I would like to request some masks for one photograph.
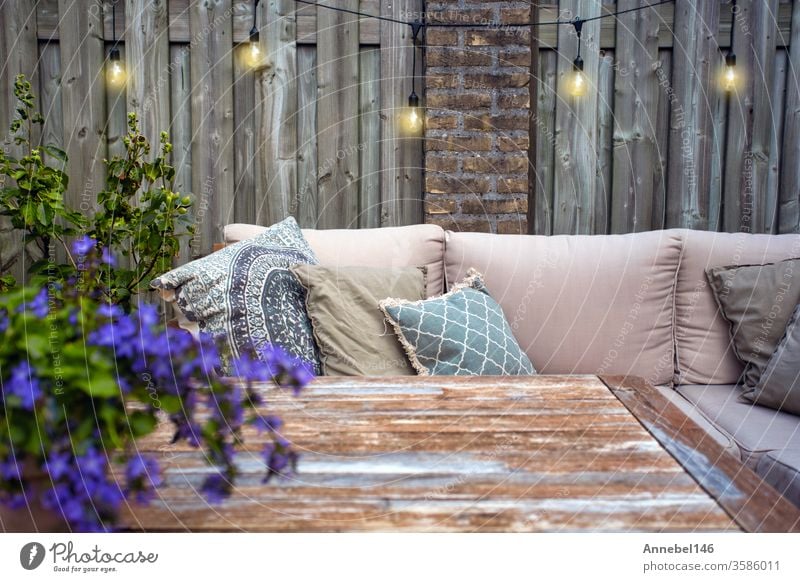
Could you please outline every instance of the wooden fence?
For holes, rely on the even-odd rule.
[[[421,141],[401,134],[396,119],[410,92],[410,28],[297,4],[292,0],[263,0],[259,6],[258,22],[263,58],[255,69],[244,58],[253,18],[253,0],[117,0],[116,32],[129,77],[126,89],[114,91],[105,84],[104,65],[114,34],[110,0],[0,0],[0,127],[7,128],[13,110],[12,87],[15,74],[22,72],[34,81],[45,118],[45,141],[60,145],[68,152],[71,181],[67,199],[74,207],[88,209],[106,176],[101,159],[123,152],[122,138],[126,130],[126,111],[137,111],[145,134],[156,144],[161,130],[170,131],[180,191],[195,194],[195,218],[199,232],[192,245],[193,254],[208,252],[226,224],[235,221],[268,224],[293,213],[303,226],[366,227],[421,223]],[[422,0],[337,0],[337,5],[398,18],[418,8]]]
[[[532,127],[536,133],[535,180],[531,203],[531,230],[537,234],[630,232],[668,227],[755,232],[799,232],[800,222],[800,2],[788,0],[739,0],[735,16],[728,1],[678,0],[673,3],[583,25],[585,71],[598,90],[577,102],[562,91],[562,79],[570,72],[577,44],[572,27],[545,26],[539,29],[540,55]],[[556,17],[593,16],[604,10],[623,9],[653,3],[649,0],[620,0],[614,4],[592,0],[562,0],[558,7],[542,6],[539,17],[542,22]],[[732,38],[742,83],[737,92],[729,95],[719,89],[717,76]]]

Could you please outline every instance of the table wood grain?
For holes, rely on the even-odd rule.
[[[123,520],[131,530],[162,531],[416,531],[542,532],[547,531],[722,531],[743,529],[703,486],[667,451],[600,379],[594,376],[539,376],[535,377],[318,378],[297,398],[284,391],[264,386],[262,390],[270,410],[279,412],[285,420],[284,432],[301,456],[296,476],[261,484],[264,468],[259,452],[265,442],[252,432],[245,435],[247,443],[237,462],[241,472],[232,497],[219,505],[208,505],[198,490],[209,471],[201,452],[169,443],[172,429],[166,424],[141,445],[160,459],[165,479],[157,500],[148,506],[129,506]]]

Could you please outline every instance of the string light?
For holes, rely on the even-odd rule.
[[[253,25],[249,33],[249,45],[246,50],[245,57],[247,64],[252,67],[258,66],[261,62],[261,58],[260,35],[257,26],[257,21],[258,7],[260,0],[254,0],[253,13]]]
[[[578,47],[577,50],[577,55],[573,62],[573,69],[568,82],[568,92],[575,97],[579,97],[586,94],[588,87],[588,82],[584,70],[584,63],[581,57],[581,37],[583,20],[576,18],[573,22],[577,36]]]
[[[725,64],[722,75],[722,88],[727,92],[732,92],[737,88],[738,78],[736,64],[736,56],[733,49],[733,31],[735,23],[735,19],[737,4],[736,0],[732,0],[731,4],[732,22],[730,41],[730,46],[725,58]]]
[[[418,36],[423,26],[422,22],[416,20],[412,25],[412,91],[408,98],[408,107],[404,114],[402,119],[404,128],[406,132],[414,135],[419,134],[423,126],[423,114],[420,108],[420,100],[415,90],[416,80],[416,57]]]
[[[107,83],[113,88],[120,88],[125,85],[127,78],[126,72],[123,64],[118,46],[116,34],[116,6],[117,0],[112,3],[112,27],[113,45],[109,53],[109,57],[107,65]]]
[[[676,0],[659,0],[648,4],[586,18],[577,18],[570,20],[541,21],[518,23],[484,22],[462,22],[458,23],[415,21],[403,20],[320,3],[314,0],[295,0],[295,2],[320,8],[355,15],[361,18],[368,18],[412,27],[413,40],[412,77],[412,91],[408,98],[408,107],[403,114],[403,124],[408,132],[417,133],[422,129],[423,121],[420,100],[415,91],[416,67],[416,42],[420,29],[436,27],[443,28],[508,28],[556,25],[571,25],[575,27],[578,38],[578,53],[573,63],[573,69],[568,81],[568,92],[574,96],[583,96],[589,89],[583,61],[580,55],[581,39],[581,30],[583,23],[647,9],[674,2]],[[730,73],[735,79],[735,56],[731,51],[726,59]],[[251,36],[251,46],[254,30],[257,38],[257,31],[254,26]],[[734,7],[737,0],[733,0]]]

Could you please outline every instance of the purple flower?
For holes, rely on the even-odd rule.
[[[109,303],[102,303],[97,309],[97,314],[101,316],[109,319],[113,319],[117,317],[122,316],[124,313],[123,309],[119,306],[115,304]]]
[[[0,333],[5,332],[9,325],[8,313],[6,309],[2,308],[0,311]]]
[[[51,452],[43,468],[47,471],[53,480],[59,480],[67,475],[72,469],[72,455],[68,453]]]
[[[46,287],[43,287],[31,301],[26,301],[16,309],[20,313],[27,310],[33,313],[36,317],[41,319],[47,316],[49,312],[49,296]]]
[[[101,258],[101,263],[111,266],[116,266],[116,260],[114,256],[108,248],[104,247],[102,251]]]
[[[105,455],[98,451],[94,447],[90,447],[84,455],[76,457],[77,464],[81,474],[77,477],[86,481],[87,477],[104,477],[106,469],[107,461]]]
[[[230,495],[231,487],[230,481],[221,473],[215,473],[206,478],[200,490],[204,495],[207,501],[211,504],[218,504],[224,501]]]
[[[20,465],[14,457],[10,457],[0,462],[0,477],[4,480],[21,480],[21,469]]]
[[[83,236],[75,240],[72,245],[72,249],[74,254],[81,256],[85,256],[94,249],[96,245],[96,241],[92,238],[84,234]]]
[[[129,497],[134,496],[139,503],[146,503],[155,497],[155,488],[161,485],[162,481],[160,474],[160,468],[158,462],[153,458],[144,456],[137,453],[128,461],[126,468],[126,478],[128,486],[125,495]]]
[[[20,405],[27,410],[33,410],[36,402],[42,395],[38,379],[34,376],[30,367],[27,361],[23,360],[12,369],[11,376],[7,383],[7,393],[16,396],[20,399]]]
[[[282,427],[283,421],[277,416],[266,415],[262,416],[258,416],[251,421],[253,425],[259,433],[268,432],[276,432]]]

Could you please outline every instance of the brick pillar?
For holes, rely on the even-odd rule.
[[[529,90],[529,28],[509,28],[499,25],[491,28],[430,28],[426,30],[425,87],[426,124],[425,135],[425,220],[453,230],[507,233],[527,233],[527,225]],[[529,3],[482,0],[427,0],[426,13],[429,22],[527,22],[530,17]]]

